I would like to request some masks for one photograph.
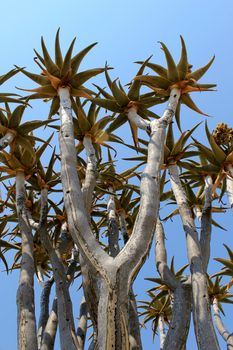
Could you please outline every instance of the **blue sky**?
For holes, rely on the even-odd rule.
[[[180,47],[179,35],[182,34],[186,42],[189,56],[194,68],[203,65],[215,54],[216,58],[214,64],[206,75],[205,82],[210,83],[218,83],[217,92],[197,94],[194,98],[202,110],[210,115],[208,122],[211,129],[221,120],[232,126],[232,94],[231,83],[233,79],[232,67],[233,57],[233,45],[232,41],[233,25],[233,4],[231,0],[194,1],[186,0],[168,1],[147,0],[143,1],[133,0],[124,1],[88,0],[84,1],[76,0],[57,0],[23,1],[9,0],[1,3],[0,38],[1,42],[0,74],[4,74],[15,64],[26,67],[30,70],[38,71],[33,60],[34,55],[33,48],[40,50],[40,36],[44,36],[48,49],[52,52],[56,29],[61,28],[61,44],[63,51],[67,49],[73,37],[77,37],[75,49],[78,51],[96,40],[98,44],[86,58],[81,68],[103,67],[106,61],[115,69],[110,73],[113,78],[119,77],[123,84],[128,83],[134,76],[138,67],[133,61],[143,60],[153,54],[152,62],[164,64],[164,57],[157,41],[163,41],[169,47],[175,58],[179,59]],[[16,349],[16,315],[15,298],[18,276],[16,272],[6,278],[5,274],[0,274],[1,311],[0,320],[1,327],[0,350]],[[177,268],[187,262],[184,237],[179,219],[175,219],[173,224],[169,223],[165,225],[170,259],[175,252]],[[226,255],[221,243],[225,242],[232,248],[233,239],[231,229],[232,216],[229,212],[223,217],[219,216],[219,221],[229,230],[225,233],[214,229],[212,243],[212,258],[222,254]],[[152,250],[149,260],[140,275],[140,280],[135,285],[139,300],[145,298],[143,291],[150,287],[148,283],[143,281],[144,277],[155,276],[154,256]],[[204,118],[183,108],[182,119],[182,125],[185,130]],[[24,77],[19,75],[5,86],[1,87],[1,92],[11,89],[15,86],[31,88],[32,84]],[[47,108],[40,103],[28,112],[27,117],[37,119],[46,118]],[[152,336],[149,329],[143,332],[144,349],[156,348],[152,343]],[[196,350],[191,333],[188,350]],[[121,134],[128,140],[128,129],[122,129]],[[75,307],[75,316],[77,316],[78,304],[78,298]],[[203,137],[201,125],[198,136]],[[232,319],[227,322],[231,331]],[[215,268],[219,270],[219,265],[214,264]],[[74,293],[78,286],[74,286]]]

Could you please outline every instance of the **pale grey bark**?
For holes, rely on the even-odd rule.
[[[110,194],[108,200],[107,204],[108,220],[108,249],[109,255],[113,257],[114,258],[116,257],[120,250],[118,240],[119,242],[119,230],[117,220],[116,210],[114,196],[113,194]],[[113,188],[109,188],[109,191],[113,192]]]
[[[228,200],[232,210],[233,212],[233,167],[230,163],[227,167],[228,173],[226,179],[227,192]]]
[[[174,275],[170,270],[170,269],[167,264],[167,255],[164,241],[165,239],[164,231],[163,226],[159,219],[157,219],[157,221],[155,233],[155,239],[156,241],[155,246],[155,250],[156,266],[159,273],[162,279],[171,290],[173,291],[177,288],[179,283],[176,279]]]
[[[166,333],[165,328],[164,319],[163,315],[160,315],[159,317],[158,324],[160,340],[160,350],[163,350],[164,349],[164,345],[166,337]]]
[[[142,350],[142,346],[140,330],[140,326],[138,314],[136,301],[133,289],[131,289],[129,297],[129,336],[130,350]]]
[[[138,115],[136,110],[135,107],[130,107],[127,112],[127,116],[130,122],[135,125],[139,128],[146,131],[150,132],[150,122],[144,119]]]
[[[210,257],[210,244],[211,240],[212,218],[212,194],[213,182],[211,176],[206,176],[205,179],[205,187],[204,191],[205,195],[204,204],[202,212],[201,223],[200,244],[201,248],[202,262],[204,272],[207,272],[208,265]]]
[[[35,313],[34,294],[34,276],[35,270],[33,252],[33,237],[31,232],[31,228],[28,222],[27,213],[25,207],[25,193],[24,174],[21,170],[16,173],[16,203],[18,218],[18,223],[21,236],[21,246],[22,254],[19,284],[17,292],[17,322],[18,344],[18,350],[37,350],[38,348],[37,344],[36,325]]]
[[[88,312],[87,303],[85,299],[85,297],[83,297],[80,306],[80,310],[78,326],[77,331],[77,337],[79,344],[79,350],[83,350],[84,348],[86,336],[87,328]]]
[[[56,335],[58,322],[57,307],[57,298],[55,298],[53,302],[52,309],[49,316],[46,326],[43,333],[43,336],[41,344],[41,350],[53,350],[54,348],[55,339]]]
[[[59,88],[58,92],[61,106],[60,112],[61,120],[60,143],[62,167],[61,172],[65,204],[68,220],[69,230],[83,257],[100,275],[100,296],[98,304],[98,345],[100,349],[129,349],[128,319],[129,293],[132,283],[143,263],[150,248],[158,210],[159,200],[159,180],[160,170],[163,159],[163,147],[166,127],[171,121],[180,97],[180,90],[176,88],[172,89],[167,108],[162,118],[150,123],[151,133],[151,138],[148,149],[148,161],[145,170],[142,175],[141,188],[141,204],[133,233],[123,250],[113,259],[104,252],[95,240],[90,228],[77,174],[76,165],[76,155],[70,97],[68,88]]]
[[[47,231],[47,194],[48,190],[45,188],[41,190],[41,212],[40,223],[38,231],[39,235],[44,246],[49,256],[53,270],[53,274],[56,286],[57,307],[58,311],[58,319],[60,339],[61,350],[74,350],[78,349],[78,343],[77,338],[75,333],[73,315],[72,309],[72,305],[69,293],[69,283],[67,279],[65,269],[60,258],[57,251],[53,247],[49,238]]]
[[[163,226],[159,219],[157,221],[155,236],[156,242],[155,247],[155,251],[156,263],[157,269],[161,277],[165,284],[169,287],[172,292],[172,319],[168,329],[167,335],[163,345],[163,350],[178,349],[182,349],[186,341],[190,323],[191,311],[191,288],[190,284],[178,281],[175,276],[170,270],[167,264],[167,257],[165,245],[165,238]]]
[[[225,327],[222,321],[218,304],[218,300],[215,298],[214,297],[213,304],[214,318],[217,329],[219,333],[226,342],[227,344],[227,348],[228,350],[232,350],[233,348],[233,333],[230,334]]]
[[[206,275],[203,266],[201,251],[201,247],[198,238],[198,233],[197,233],[191,211],[188,204],[183,187],[179,178],[178,167],[175,165],[170,165],[169,168],[171,185],[179,210],[186,236],[187,253],[190,265],[192,285],[193,307],[194,326],[198,348],[201,349],[210,350],[219,349],[218,341],[214,329],[211,317]]]
[[[166,337],[163,350],[172,350],[170,349],[184,350],[187,339],[190,323],[192,305],[191,298],[192,300],[191,286],[189,282],[183,282],[178,284],[178,285],[173,293],[173,297],[174,299],[172,309],[172,317]]]
[[[74,134],[72,113],[70,96],[68,87],[66,88],[59,88],[58,93],[60,100],[60,112],[61,126],[59,138],[61,155],[61,176],[63,187],[65,207],[67,214],[69,230],[70,233],[81,254],[86,256],[86,258],[101,275],[103,275],[106,280],[109,280],[105,266],[110,266],[112,262],[112,258],[107,253],[103,251],[98,243],[95,239],[91,231],[86,211],[80,184],[77,173],[77,161],[75,144],[74,139]]]
[[[126,222],[125,212],[123,210],[119,212],[119,220],[121,232],[121,234],[123,238],[124,244],[126,244],[129,238],[128,233]]]
[[[44,330],[46,326],[49,316],[49,300],[51,289],[52,286],[54,281],[53,277],[44,283],[44,284],[41,295],[40,304],[40,316],[39,320],[37,336],[38,340],[38,349],[40,350],[43,336]]]
[[[0,140],[0,150],[4,149],[5,148],[10,145],[13,141],[15,137],[15,134],[14,133],[9,131],[9,132],[6,133]]]
[[[92,144],[91,138],[89,136],[85,136],[83,140],[83,144],[86,152],[87,158],[87,165],[85,175],[85,180],[82,187],[83,196],[86,210],[89,215],[91,211],[93,192],[95,187],[96,181],[96,161],[95,150]]]

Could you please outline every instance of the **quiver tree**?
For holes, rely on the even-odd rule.
[[[156,247],[155,252],[157,269],[160,277],[153,280],[160,283],[160,288],[148,292],[153,301],[144,303],[145,313],[149,319],[153,319],[154,330],[159,327],[161,338],[161,349],[184,349],[186,342],[192,311],[198,348],[211,350],[219,348],[210,313],[210,301],[216,307],[215,299],[209,299],[208,282],[206,275],[210,254],[212,199],[221,199],[224,193],[224,186],[220,196],[217,192],[221,182],[215,173],[203,170],[210,167],[210,152],[196,140],[191,144],[186,144],[199,125],[181,134],[175,142],[172,125],[174,113],[180,130],[180,105],[184,104],[202,115],[189,94],[196,91],[212,91],[214,84],[201,84],[197,82],[209,68],[213,60],[203,67],[194,71],[188,61],[185,43],[181,37],[182,48],[180,60],[176,65],[166,45],[160,43],[167,62],[167,68],[150,62],[150,58],[143,62],[133,81],[124,88],[117,80],[112,81],[108,72],[109,67],[92,69],[79,72],[80,63],[85,56],[96,44],[91,45],[72,57],[74,39],[64,57],[61,53],[58,30],[55,42],[55,61],[51,57],[42,38],[42,55],[36,51],[35,61],[41,70],[40,75],[16,66],[18,70],[40,86],[29,90],[33,94],[19,99],[19,104],[36,99],[44,99],[51,102],[48,120],[20,124],[25,105],[19,106],[12,112],[6,103],[6,112],[0,114],[1,132],[3,136],[10,132],[13,136],[3,147],[10,147],[0,153],[2,181],[15,177],[17,184],[12,184],[0,206],[6,212],[1,229],[1,258],[8,267],[4,253],[10,249],[17,249],[15,261],[22,263],[13,264],[12,268],[20,268],[20,283],[18,293],[18,349],[52,349],[57,329],[59,329],[61,349],[84,349],[88,317],[91,321],[93,333],[90,349],[142,349],[137,308],[132,285],[149,252],[155,233]],[[173,265],[168,266],[162,221],[158,219],[161,202],[166,200],[177,204],[176,214],[181,216],[186,239],[191,276],[182,276],[184,268],[175,273]],[[124,138],[117,135],[118,130],[128,120],[130,125],[134,145],[127,145],[134,151],[143,153],[130,158],[137,164],[119,172],[112,154]],[[213,169],[227,169],[229,198],[231,204],[231,141],[226,147],[213,143],[214,136],[206,129],[211,148],[217,153],[218,166]],[[84,297],[81,304],[79,324],[76,328],[69,288],[71,283],[81,274]],[[59,132],[59,151],[54,148],[46,164],[43,154],[48,151],[55,136],[51,135],[44,141],[30,133],[40,126],[49,126]],[[43,287],[40,320],[37,332],[35,320],[33,278],[35,273]],[[109,91],[94,83],[97,93],[85,86],[89,79],[104,72]],[[6,222],[12,222],[17,244],[6,241]],[[151,108],[165,102],[166,106],[163,114],[160,118]],[[54,284],[56,294],[49,314],[49,296]],[[201,232],[199,237],[194,221],[197,215],[201,221]],[[158,75],[142,75],[147,68]],[[202,167],[201,178],[197,179],[195,170]],[[138,137],[138,128],[142,130],[143,139]],[[60,123],[53,116],[59,113]],[[169,172],[171,187],[170,189],[167,176]],[[103,146],[108,148],[107,158]],[[37,142],[43,142],[38,148]],[[108,142],[114,142],[113,148]],[[200,166],[197,157],[201,160]]]

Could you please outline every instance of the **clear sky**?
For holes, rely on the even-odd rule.
[[[233,2],[229,0],[214,0],[210,1],[192,0],[163,1],[153,0],[120,0],[116,1],[108,0],[88,0],[84,1],[76,0],[42,0],[38,1],[20,0],[1,1],[0,40],[1,44],[0,67],[0,75],[11,69],[14,64],[25,66],[30,70],[38,71],[33,60],[34,55],[33,48],[40,50],[40,36],[44,37],[49,51],[53,50],[53,46],[56,30],[60,27],[62,49],[66,50],[74,36],[78,36],[75,48],[77,52],[94,41],[99,43],[87,57],[82,65],[83,69],[98,67],[103,67],[106,61],[115,69],[111,73],[112,77],[121,79],[123,84],[128,83],[134,76],[138,67],[133,62],[139,60],[143,60],[153,54],[152,60],[164,65],[164,58],[157,41],[164,41],[177,60],[180,52],[180,33],[185,38],[190,60],[194,68],[203,65],[215,54],[216,60],[205,78],[205,82],[218,84],[217,92],[200,94],[194,97],[200,108],[211,116],[208,121],[211,130],[219,121],[224,121],[232,127],[232,92],[231,83],[233,79],[233,43],[232,39],[233,31]],[[15,272],[6,278],[5,274],[0,273],[0,313],[0,350],[14,350],[16,346],[16,314],[15,297],[19,272]],[[175,219],[173,223],[166,223],[166,229],[167,241],[170,259],[176,252],[176,264],[178,268],[187,262],[184,237],[179,219]],[[212,243],[212,258],[226,253],[222,246],[223,241],[233,248],[232,224],[231,212],[223,217],[216,217],[228,229],[227,233],[214,229]],[[144,277],[149,277],[157,276],[153,258],[153,251],[151,257],[142,271],[139,282],[136,283],[135,289],[139,299],[145,299],[144,291],[150,288],[149,283],[144,281]],[[184,109],[182,115],[182,127],[186,129],[201,121],[203,117]],[[46,118],[46,108],[39,103],[33,110],[28,112],[28,118]],[[143,331],[143,343],[146,350],[158,348],[156,340],[153,346],[151,330]],[[25,78],[18,75],[8,86],[32,87],[31,83]],[[196,350],[192,333],[186,350]],[[227,311],[229,318],[227,325],[232,332],[232,319]],[[215,264],[212,272],[219,269],[219,265]],[[78,297],[75,310],[77,317],[78,303]],[[6,87],[1,87],[1,92],[6,91]],[[123,129],[127,138],[128,130]],[[221,348],[225,347],[220,339]]]

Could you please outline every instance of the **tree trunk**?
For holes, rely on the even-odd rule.
[[[170,165],[169,168],[171,185],[179,210],[180,215],[183,223],[183,227],[186,235],[187,252],[190,265],[192,285],[194,326],[198,348],[202,350],[220,350],[214,329],[211,317],[206,275],[203,266],[200,243],[199,244],[198,236],[192,216],[192,214],[187,201],[183,187],[179,178],[178,169],[177,165]]]
[[[24,175],[23,171],[18,171],[16,174],[16,202],[19,228],[21,236],[21,244],[22,254],[20,274],[19,285],[17,292],[17,310],[18,314],[17,319],[18,327],[18,350],[37,350],[38,348],[37,344],[36,325],[35,313],[34,294],[34,275],[35,271],[33,251],[33,237],[31,232],[31,228],[28,222],[25,206],[25,192]]]

